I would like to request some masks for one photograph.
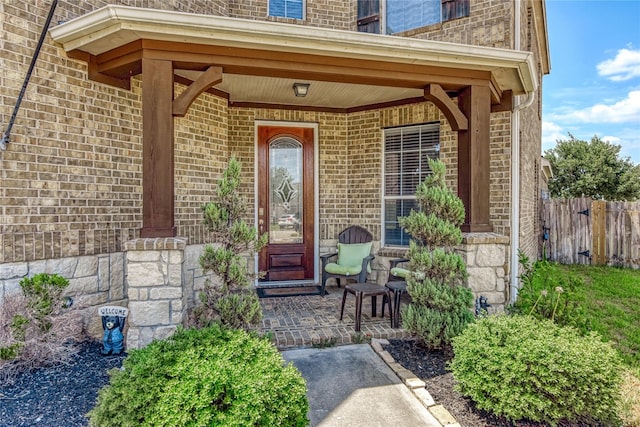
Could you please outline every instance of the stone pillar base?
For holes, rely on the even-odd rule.
[[[155,339],[163,339],[173,334],[177,327],[182,324],[186,313],[183,284],[184,266],[184,251],[188,241],[183,238],[140,238],[125,242],[126,262],[126,278],[128,290],[129,308],[128,328],[126,340],[126,348],[140,348],[145,346]]]
[[[509,237],[494,233],[463,233],[463,243],[455,250],[461,254],[466,264],[469,275],[467,280],[467,284],[474,294],[475,299],[481,296],[486,297],[491,306],[488,311],[492,313],[503,311],[508,298],[509,264]]]

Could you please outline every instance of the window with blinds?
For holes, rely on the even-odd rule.
[[[410,237],[399,225],[398,217],[407,216],[411,210],[416,208],[415,192],[418,184],[422,182],[431,172],[427,160],[439,158],[440,147],[439,138],[440,133],[439,122],[431,123],[401,127],[389,128],[384,130],[384,180],[383,201],[384,239],[385,245],[396,246],[408,246]]]
[[[269,16],[274,16],[298,19],[304,19],[304,0],[269,0]]]
[[[358,32],[393,34],[469,16],[470,12],[470,0],[357,0],[358,9],[357,22]]]
[[[398,33],[434,24],[441,23],[441,0],[387,0],[386,5],[386,33],[391,34]]]

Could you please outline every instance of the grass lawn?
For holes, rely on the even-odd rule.
[[[585,286],[575,290],[581,295],[592,329],[601,334],[605,340],[612,342],[622,355],[624,362],[640,375],[640,269],[636,270],[602,266],[574,265],[558,265],[559,270],[567,274],[571,274],[584,278]]]

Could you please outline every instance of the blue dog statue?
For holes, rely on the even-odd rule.
[[[118,355],[122,353],[124,348],[123,345],[124,338],[122,332],[124,328],[125,318],[117,316],[102,316],[102,323],[104,331],[103,340],[103,348],[100,354],[107,355]]]

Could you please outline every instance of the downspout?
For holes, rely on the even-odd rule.
[[[510,259],[510,303],[515,303],[519,287],[519,281],[518,268],[519,264],[518,257],[519,241],[520,199],[520,111],[525,108],[529,107],[535,99],[534,92],[530,92],[525,102],[521,103],[519,97],[515,97],[512,110],[511,125],[511,220],[511,227],[510,240],[511,244]],[[521,0],[514,0],[515,6],[515,12],[514,16],[515,24],[514,50],[520,50],[521,10]]]

